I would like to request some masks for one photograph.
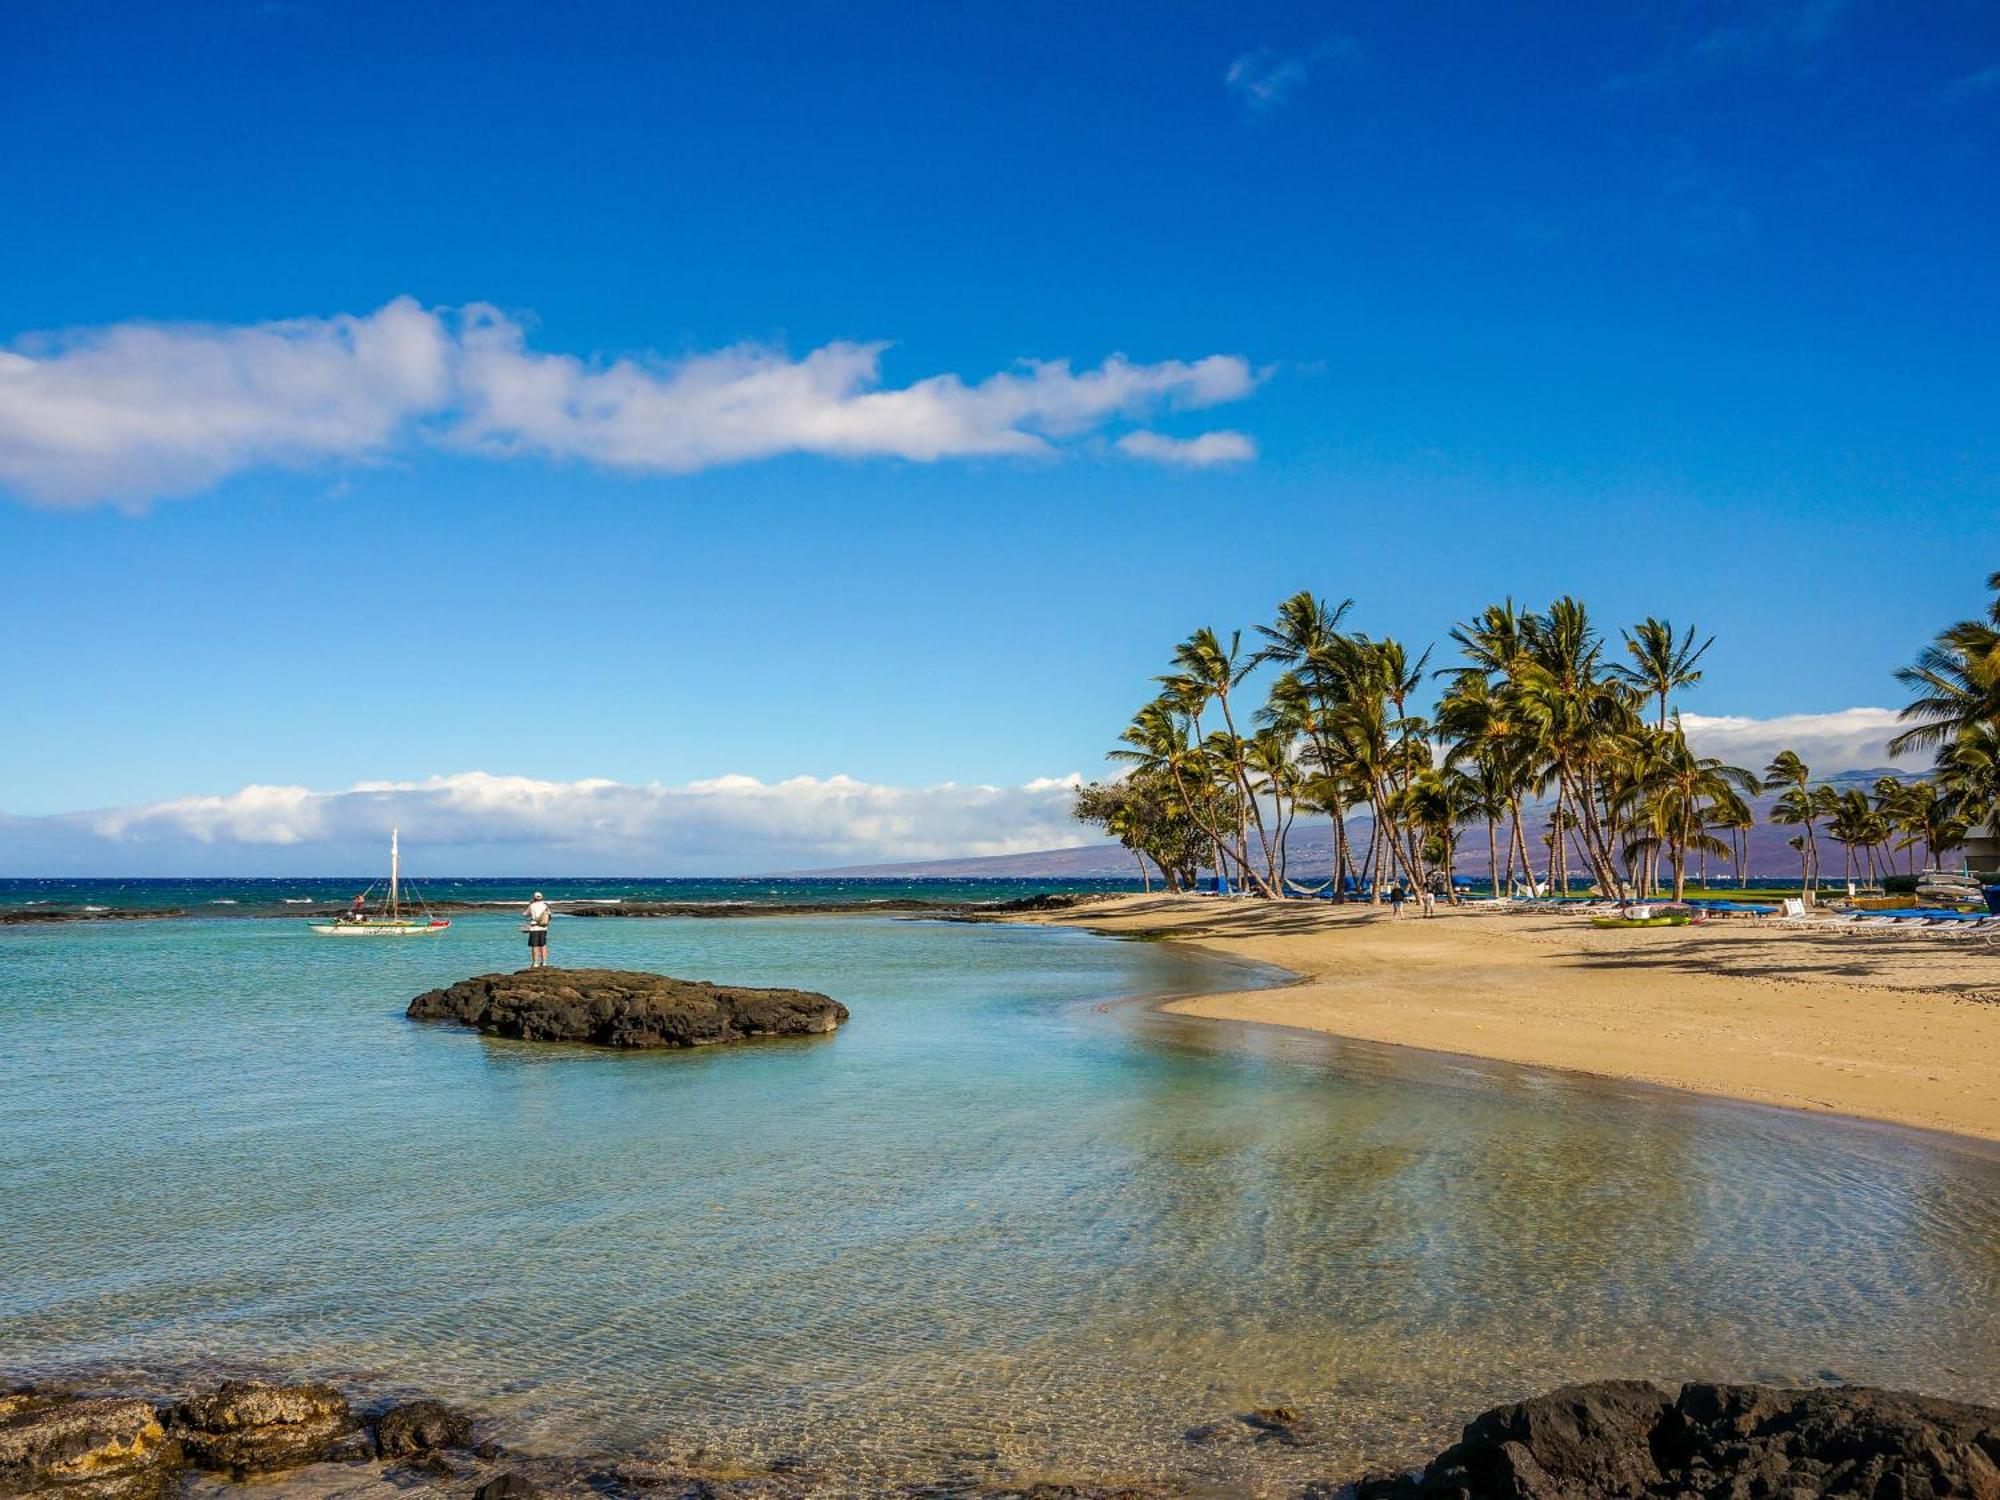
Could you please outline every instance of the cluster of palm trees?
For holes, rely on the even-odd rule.
[[[1712,639],[1652,617],[1607,642],[1580,601],[1564,596],[1536,612],[1493,604],[1449,631],[1460,659],[1433,671],[1429,652],[1346,628],[1352,600],[1335,605],[1304,591],[1285,600],[1251,643],[1204,627],[1186,638],[1111,752],[1124,775],[1079,791],[1077,816],[1109,831],[1173,889],[1191,888],[1203,869],[1252,894],[1276,897],[1299,885],[1288,878],[1288,837],[1300,816],[1330,821],[1336,888],[1380,894],[1388,885],[1440,888],[1452,879],[1465,833],[1483,828],[1487,870],[1496,890],[1587,881],[1603,892],[1683,895],[1690,872],[1716,859],[1743,873],[1756,794],[1773,793],[1772,820],[1798,827],[1802,885],[1818,880],[1821,837],[1845,849],[1844,875],[1885,872],[1897,848],[1934,863],[2000,802],[2000,598],[1986,621],[1952,626],[1901,678],[1921,693],[1904,715],[1915,723],[1895,744],[1940,748],[1936,775],[1917,784],[1886,776],[1869,792],[1817,784],[1798,756],[1785,751],[1759,775],[1694,751],[1673,708],[1673,695],[1697,683]]]
[[[1917,852],[1922,851],[1924,867],[1935,867],[1944,853],[1961,845],[1970,828],[1963,797],[1955,796],[1941,778],[1909,781],[1892,776],[1878,777],[1870,790],[1813,783],[1809,769],[1794,751],[1781,751],[1766,769],[1763,789],[1776,794],[1765,815],[1773,823],[1801,828],[1789,842],[1799,855],[1802,890],[1815,890],[1824,875],[1820,849],[1820,835],[1843,848],[1842,879],[1864,878],[1872,882],[1896,870],[1894,851],[1905,850],[1910,874],[1917,874]]]

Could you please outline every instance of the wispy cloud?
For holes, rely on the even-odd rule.
[[[1359,45],[1350,37],[1332,37],[1305,54],[1288,54],[1269,47],[1260,47],[1236,57],[1224,74],[1225,84],[1253,114],[1266,113],[1284,104],[1305,84],[1314,69],[1327,62],[1352,62],[1359,57]]]
[[[1838,36],[1851,8],[1851,0],[1725,0],[1719,4],[1695,4],[1671,9],[1672,29],[1638,65],[1616,71],[1604,78],[1600,87],[1609,94],[1636,91],[1708,74],[1776,64],[1802,72],[1819,67],[1819,53]]]
[[[137,503],[195,492],[252,467],[372,460],[430,441],[498,457],[529,455],[673,474],[793,453],[922,461],[993,455],[1057,456],[1091,435],[1166,411],[1203,408],[1247,397],[1260,377],[1237,355],[1139,364],[1116,355],[1080,371],[1066,361],[1026,361],[973,382],[949,373],[888,387],[881,376],[886,343],[831,343],[797,358],[774,346],[744,345],[672,359],[639,357],[593,360],[530,348],[523,325],[489,305],[434,311],[403,297],[370,314],[238,326],[129,324],[24,339],[0,355],[0,485],[47,504]]]
[[[1819,773],[1892,766],[1915,767],[1928,763],[1928,756],[1891,757],[1886,742],[1903,728],[1894,709],[1882,707],[1857,707],[1829,712],[1766,717],[1682,714],[1682,723],[1691,744],[1703,754],[1718,757],[1727,762],[1760,770],[1780,750],[1793,749]]]
[[[1136,459],[1169,465],[1197,468],[1251,461],[1258,454],[1254,442],[1243,433],[1230,430],[1211,431],[1190,439],[1178,439],[1156,432],[1142,429],[1127,434],[1115,443],[1119,451]]]
[[[340,790],[253,785],[225,795],[188,797],[108,810],[0,820],[0,872],[41,873],[59,869],[181,871],[209,865],[308,872],[369,867],[395,826],[428,870],[461,870],[474,861],[541,868],[707,873],[1014,853],[1088,841],[1068,813],[1076,776],[1043,779],[1009,787],[954,784],[903,788],[836,776],[767,782],[736,774],[669,787],[593,779],[558,781],[470,772],[410,782],[365,782]]]
[[[1945,85],[1940,96],[1947,104],[1961,104],[1980,96],[2000,90],[2000,62],[1954,79]]]

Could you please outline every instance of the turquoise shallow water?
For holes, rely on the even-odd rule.
[[[2000,1158],[1976,1147],[1635,1088],[1162,1016],[1119,997],[1257,983],[1263,976],[1179,950],[1058,930],[851,918],[559,922],[557,960],[826,989],[855,1013],[837,1037],[668,1056],[509,1044],[402,1019],[417,990],[519,960],[513,917],[473,915],[436,940],[316,941],[296,923],[201,920],[14,929],[0,934],[0,1373],[162,1371],[245,1365],[437,1392],[479,1406],[513,1439],[555,1451],[634,1453],[696,1440],[761,1459],[788,1456],[853,1477],[1060,1473],[1284,1483],[1414,1456],[1478,1406],[1568,1379],[1604,1375],[1860,1380],[2000,1400]],[[1252,1456],[1187,1444],[1194,1422],[1275,1400],[1305,1407],[1328,1437],[1318,1449]]]

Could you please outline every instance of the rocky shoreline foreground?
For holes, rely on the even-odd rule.
[[[829,1034],[850,1017],[847,1008],[824,994],[793,989],[724,986],[638,971],[544,967],[478,976],[418,995],[405,1012],[413,1020],[457,1022],[488,1034],[529,1041],[573,1042],[620,1048],[679,1048],[705,1046],[754,1038]]]
[[[1175,1487],[1041,1479],[1014,1484],[936,1479],[864,1486],[799,1466],[748,1467],[696,1450],[672,1459],[613,1463],[518,1453],[483,1435],[473,1416],[430,1398],[359,1410],[331,1385],[234,1380],[175,1400],[31,1386],[0,1391],[0,1495],[63,1500],[166,1500],[193,1474],[227,1482],[268,1481],[319,1466],[343,1466],[347,1480],[310,1486],[315,1493],[368,1491],[454,1495],[479,1500],[531,1500],[538,1495],[651,1496],[663,1500],[799,1500],[832,1495],[965,1496],[977,1500],[1161,1500],[1191,1492]],[[1991,1500],[2000,1495],[2000,1410],[1863,1387],[1786,1389],[1757,1385],[1689,1384],[1673,1395],[1642,1381],[1609,1381],[1571,1387],[1485,1412],[1465,1427],[1463,1438],[1418,1472],[1356,1479],[1331,1477],[1287,1491],[1299,1500],[1670,1500]],[[1268,1408],[1197,1426],[1185,1435],[1191,1444],[1245,1443],[1296,1448],[1316,1442],[1312,1424],[1287,1408]]]

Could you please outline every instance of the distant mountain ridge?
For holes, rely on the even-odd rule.
[[[1115,841],[1105,841],[1006,855],[871,864],[789,873],[842,878],[1131,878],[1140,874],[1137,859]],[[1771,799],[1758,796],[1751,804],[1760,821],[1749,836],[1749,874],[1759,877],[1796,875],[1799,855],[1787,843],[1797,830],[1763,821]],[[1307,882],[1323,879],[1332,868],[1333,833],[1327,820],[1296,821],[1288,838],[1289,876]],[[1458,873],[1478,877],[1488,874],[1484,824],[1474,824],[1461,837],[1456,866]],[[1894,768],[1854,769],[1814,778],[1833,786],[1870,788],[1881,777],[1915,781],[1921,774]],[[1842,850],[1822,835],[1821,861],[1827,873],[1838,876]],[[1349,819],[1349,841],[1365,844],[1370,821],[1364,816]],[[1544,825],[1536,810],[1530,810],[1527,830],[1531,851]],[[1711,875],[1728,874],[1728,862],[1710,860]],[[1501,860],[1504,869],[1506,831],[1503,825]],[[1898,851],[1899,868],[1908,858]]]

